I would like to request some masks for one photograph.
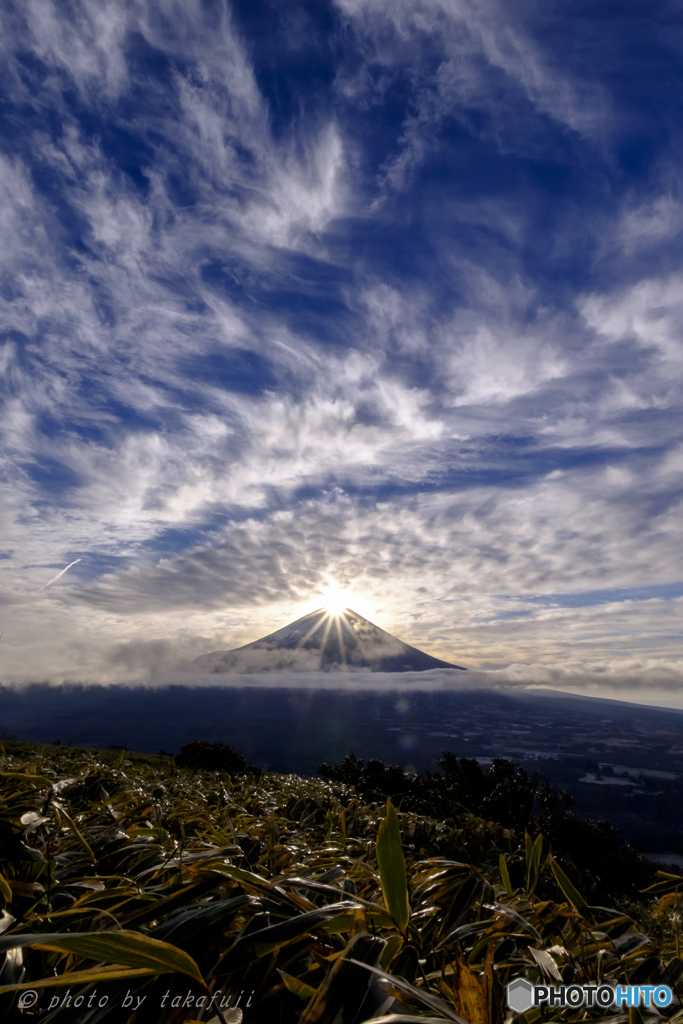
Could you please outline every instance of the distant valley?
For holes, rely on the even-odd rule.
[[[640,849],[683,855],[683,713],[591,698],[492,691],[437,691],[350,689],[301,690],[239,686],[138,688],[33,685],[24,689],[0,688],[0,734],[20,739],[94,747],[125,745],[134,750],[175,752],[192,739],[220,740],[241,750],[249,762],[276,771],[315,775],[320,762],[340,761],[352,748],[359,758],[375,758],[419,771],[432,770],[443,750],[485,761],[500,756],[517,762],[570,792],[577,801],[575,810],[583,816],[607,818]]]

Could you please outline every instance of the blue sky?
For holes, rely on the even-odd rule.
[[[124,682],[174,658],[250,641],[317,605],[327,589],[345,589],[356,608],[408,642],[511,682],[585,687],[608,696],[644,691],[676,702],[683,679],[680,640],[683,582],[681,530],[683,318],[683,18],[679,4],[428,0],[131,1],[6,2],[0,66],[0,263],[3,471],[0,553],[4,678]]]

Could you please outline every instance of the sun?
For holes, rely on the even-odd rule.
[[[332,617],[337,617],[343,614],[346,609],[348,604],[347,595],[343,592],[339,590],[330,590],[324,595],[323,606],[328,615]]]

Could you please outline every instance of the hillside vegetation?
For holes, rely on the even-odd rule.
[[[512,977],[561,982],[668,983],[675,989],[683,972],[680,943],[683,878],[659,872],[626,849],[609,827],[573,818],[561,796],[503,761],[486,773],[446,755],[441,772],[417,780],[396,769],[348,758],[339,766],[322,766],[322,780],[249,771],[239,759],[225,769],[199,767],[201,756],[149,756],[7,743],[0,751],[0,897],[4,904],[0,925],[0,1014],[5,1021],[174,1024],[186,1021],[257,1024],[348,1024],[429,1021],[501,1024],[508,1016],[504,988]],[[599,1009],[531,1010],[519,1021],[607,1019]],[[662,1012],[673,1021],[683,1021],[677,1002]],[[591,844],[599,869],[591,872]],[[610,880],[610,845],[616,867]]]

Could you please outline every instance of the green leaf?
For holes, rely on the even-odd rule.
[[[52,787],[54,779],[49,779],[44,776],[27,774],[16,772],[0,772],[0,777],[25,781],[37,784],[41,786],[45,786]]]
[[[400,977],[412,985],[415,981],[419,970],[419,955],[414,945],[410,944],[406,944],[391,966],[391,974],[396,977]]]
[[[222,879],[218,875],[203,878],[199,881],[182,887],[159,899],[155,899],[146,906],[132,913],[120,922],[123,927],[128,926],[133,922],[139,924],[154,918],[159,918],[188,905],[211,892],[222,884]]]
[[[188,954],[176,947],[133,931],[122,931],[40,934],[17,934],[0,937],[0,952],[13,948],[28,946],[67,953],[97,961],[107,961],[116,965],[148,969],[157,974],[177,972],[187,975],[203,984],[203,979],[197,964]]]
[[[446,1019],[457,1024],[467,1024],[460,1016],[445,1002],[437,996],[423,989],[418,988],[409,983],[402,978],[389,974],[382,970],[367,963],[351,960],[351,962],[380,977],[389,987],[394,989],[411,1001],[416,1002],[443,1016],[437,1019]]]
[[[542,944],[543,941],[541,936],[534,926],[529,923],[521,914],[508,904],[495,903],[493,904],[481,904],[486,909],[490,909],[508,918],[528,931],[538,943]]]
[[[549,860],[552,871],[558,885],[564,895],[574,908],[583,916],[592,923],[594,923],[593,915],[587,903],[552,856]]]
[[[355,905],[349,901],[325,906],[304,914],[300,914],[287,920],[253,932],[237,940],[225,955],[228,967],[231,971],[269,954],[279,947],[319,928],[323,923],[344,913],[355,909]]]
[[[300,980],[288,974],[282,970],[278,971],[287,989],[302,1000],[308,1001],[314,996],[316,992],[315,988]]]
[[[0,873],[0,892],[4,897],[6,901],[11,903],[12,899],[12,890],[8,882],[2,873]]]
[[[347,945],[315,992],[315,996],[305,1008],[298,1024],[326,1024],[333,1021],[354,1021],[366,1019],[369,1012],[363,1012],[370,992],[369,980],[362,967],[376,965],[384,946],[384,941],[365,933],[359,933],[352,937]],[[391,1005],[388,997],[384,1009]]]
[[[388,939],[380,958],[380,965],[382,969],[387,970],[403,945],[403,938],[397,935],[391,935]]]
[[[168,920],[153,929],[152,934],[154,938],[187,946],[189,940],[199,933],[205,933],[218,925],[225,926],[225,918],[231,918],[247,907],[260,906],[252,896],[244,894],[229,900],[224,899],[216,900],[207,905],[192,905],[175,912]]]
[[[315,880],[294,876],[282,877],[272,880],[272,884],[278,886],[278,891],[291,888],[300,889],[307,889],[317,892],[324,893],[337,897],[347,898],[350,894],[345,890],[328,884],[320,883]],[[355,903],[369,911],[371,915],[390,916],[375,903],[354,893],[353,898]],[[380,923],[378,927],[391,927],[391,923]]]
[[[527,895],[532,895],[538,882],[539,868],[542,850],[543,837],[539,834],[535,841],[532,843],[528,832],[525,837],[526,843],[527,890]]]
[[[256,889],[257,891],[265,889],[283,896],[286,895],[283,889],[266,878],[244,869],[237,868],[230,865],[226,865],[224,861],[212,862],[210,859],[206,864],[202,864],[200,868],[210,870],[238,882],[244,886]]]
[[[502,852],[499,857],[499,867],[502,881],[508,896],[513,897],[513,891],[510,876],[505,856]]]
[[[95,857],[90,846],[71,817],[62,809],[59,813],[61,818],[65,821],[76,837],[79,843],[88,855],[91,861],[95,862]]]
[[[386,907],[401,931],[405,934],[410,917],[405,859],[403,852],[398,818],[391,800],[387,800],[386,816],[380,826],[376,846],[376,852],[382,891]]]
[[[320,931],[330,935],[351,931],[357,919],[356,911],[366,909],[362,907],[357,907],[351,912],[344,912],[320,924]],[[376,912],[365,912],[365,919],[373,930],[385,928],[390,930],[394,925],[394,919],[382,908],[378,907]]]
[[[112,980],[153,976],[158,972],[147,968],[140,969],[124,968],[97,968],[80,971],[69,972],[56,976],[5,986],[0,986],[0,994],[28,989],[40,989],[48,987],[68,986],[93,982],[102,982]]]

